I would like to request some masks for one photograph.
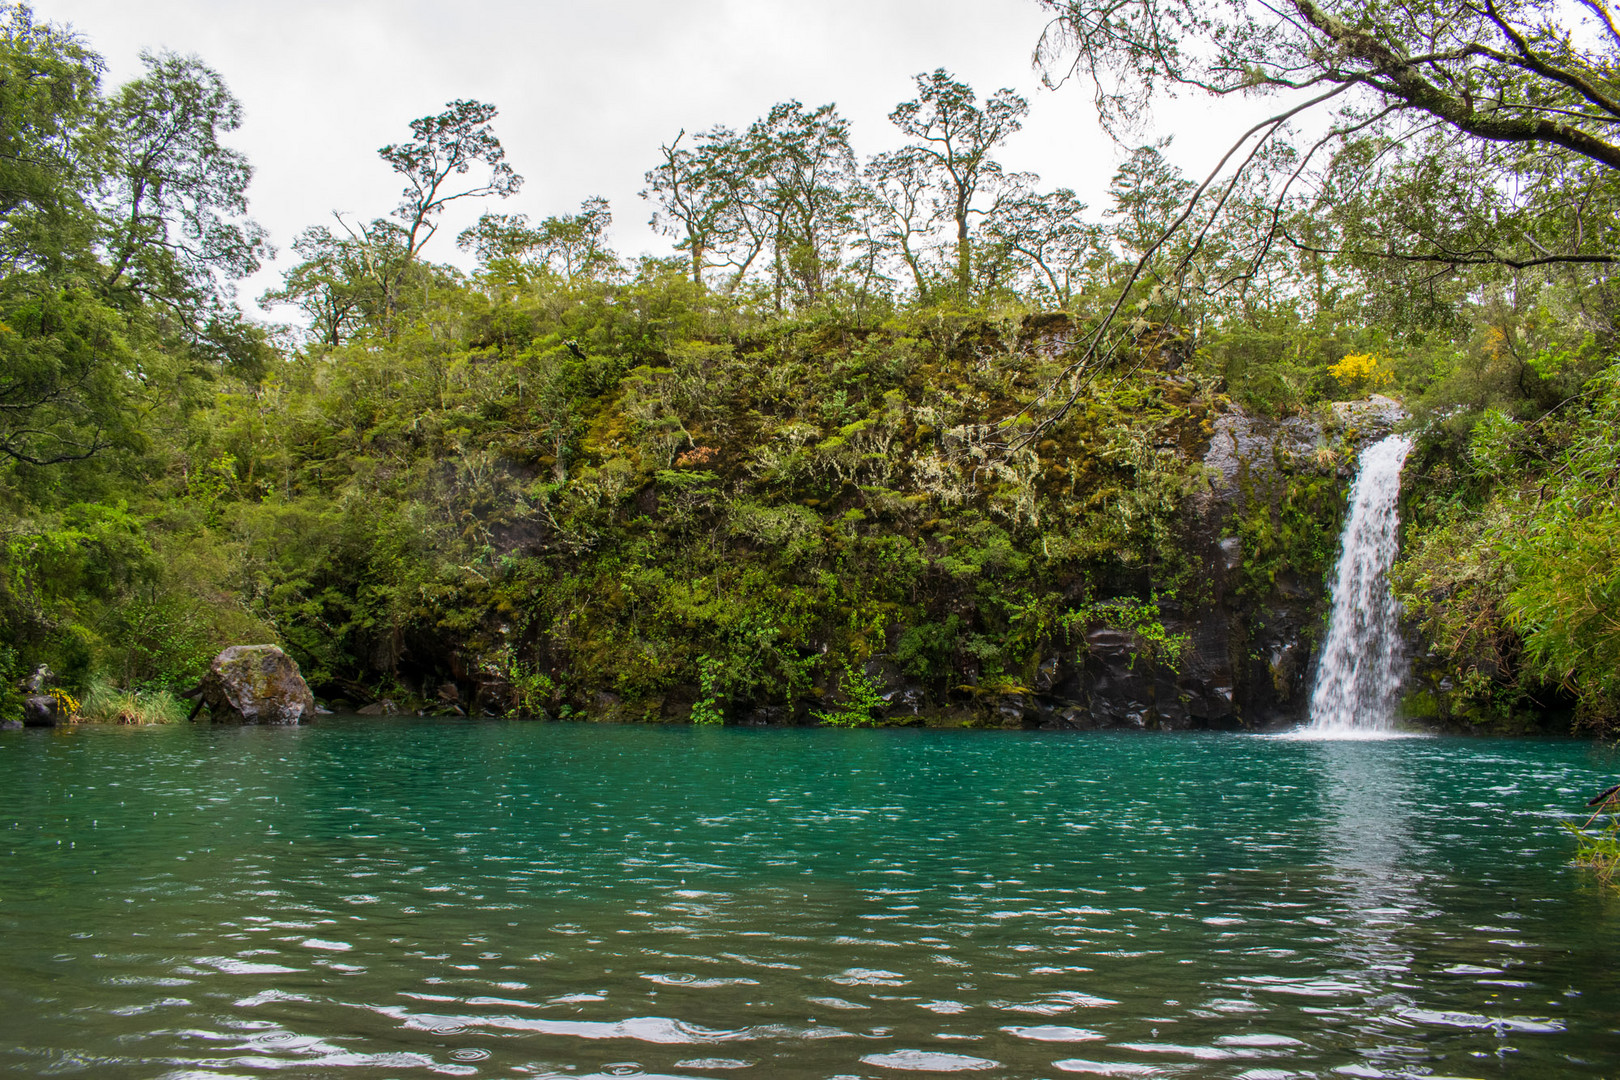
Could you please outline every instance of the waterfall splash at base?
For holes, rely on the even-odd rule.
[[[1359,470],[1351,491],[1349,516],[1344,529],[1333,588],[1330,620],[1311,700],[1309,723],[1295,733],[1296,737],[1350,739],[1396,737],[1393,724],[1400,686],[1406,670],[1398,622],[1400,609],[1386,578],[1398,550],[1398,501],[1402,468],[1412,444],[1407,437],[1393,434],[1367,448],[1361,456]]]

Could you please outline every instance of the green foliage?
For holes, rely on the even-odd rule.
[[[539,670],[536,665],[517,659],[511,646],[504,645],[493,651],[489,664],[494,672],[502,676],[511,688],[512,698],[508,716],[515,718],[546,717],[549,709],[557,706],[560,690],[556,682],[546,673]]]
[[[0,718],[13,718],[21,712],[24,696],[20,688],[20,682],[24,675],[18,652],[12,645],[0,641]]]
[[[101,127],[87,136],[99,142],[106,191],[113,193],[102,217],[107,264],[100,274],[99,288],[124,305],[141,296],[158,296],[183,309],[214,346],[224,343],[220,331],[236,320],[217,306],[228,288],[223,283],[255,272],[269,249],[265,231],[246,217],[245,190],[252,172],[244,156],[224,145],[221,137],[241,126],[242,110],[220,76],[195,57],[162,52],[142,54],[143,75],[113,91],[96,115]]]
[[[1612,723],[1620,719],[1620,558],[1620,506],[1615,487],[1620,471],[1620,368],[1617,364],[1589,385],[1590,407],[1546,433],[1557,450],[1549,472],[1556,482],[1548,495],[1521,509],[1520,527],[1500,535],[1501,549],[1515,581],[1506,598],[1508,624],[1524,638],[1527,671],[1576,695],[1584,715],[1593,722]]]
[[[1590,381],[1580,395],[1529,421],[1517,420],[1500,404],[1473,415],[1465,440],[1452,441],[1439,425],[1428,453],[1439,460],[1429,475],[1458,480],[1426,490],[1405,553],[1392,578],[1405,605],[1461,676],[1461,694],[1500,715],[1561,692],[1574,700],[1582,721],[1602,729],[1620,720],[1620,576],[1613,553],[1620,548],[1620,517],[1613,491],[1620,460],[1613,433],[1620,424],[1620,367],[1610,366]]]
[[[1511,691],[1521,643],[1506,624],[1507,573],[1494,539],[1509,524],[1499,505],[1482,512],[1477,506],[1454,506],[1432,509],[1427,521],[1409,529],[1401,557],[1391,571],[1391,583],[1407,615],[1422,627],[1426,638],[1444,657],[1460,704],[1483,710],[1492,719],[1506,718],[1520,697]]]
[[[698,658],[701,697],[693,706],[691,713],[691,722],[695,724],[708,725],[724,723],[724,715],[718,703],[717,691],[718,677],[721,670],[721,664],[709,656],[705,655]]]
[[[23,251],[42,263],[52,255],[50,233],[81,208],[82,192],[74,189],[74,180],[89,166],[75,136],[94,108],[101,63],[70,30],[37,21],[28,6],[9,6],[0,19],[0,193],[4,213],[0,222],[0,247],[11,265]]]
[[[845,664],[838,688],[841,701],[834,709],[823,711],[813,711],[812,715],[823,725],[848,728],[874,725],[879,722],[884,702],[879,689],[866,675],[849,664]]]
[[[1193,186],[1154,145],[1129,155],[1094,221],[1067,189],[1043,196],[989,156],[1022,121],[1024,102],[1007,90],[984,99],[941,70],[893,116],[910,145],[862,165],[836,108],[784,102],[741,132],[718,127],[668,145],[647,183],[678,257],[626,264],[604,247],[611,208],[592,198],[571,215],[488,214],[462,237],[481,263],[472,277],[422,257],[447,201],[518,190],[483,103],[457,100],[381,153],[405,184],[399,207],[300,234],[300,261],[269,299],[310,321],[303,348],[282,350],[227,302],[228,284],[263,257],[263,236],[244,213],[249,165],[223,142],[241,113],[217,75],[195,60],[153,54],[136,81],[102,96],[97,57],[20,7],[0,20],[0,661],[6,680],[48,661],[72,690],[105,679],[97,714],[116,715],[191,682],[223,644],[273,640],[290,649],[319,693],[356,701],[476,682],[493,710],[716,722],[765,710],[784,717],[821,691],[837,695],[824,723],[873,724],[883,710],[875,671],[916,679],[934,708],[1026,693],[1041,665],[1098,625],[1128,633],[1144,661],[1174,672],[1190,646],[1165,620],[1209,599],[1195,523],[1209,487],[1199,462],[1223,408],[1296,416],[1341,392],[1387,386],[1411,400],[1426,434],[1400,587],[1467,691],[1494,701],[1560,687],[1597,723],[1616,710],[1613,389],[1589,380],[1612,361],[1619,322],[1604,291],[1571,279],[1478,277],[1440,284],[1381,323],[1399,283],[1354,262],[1304,254],[1275,278],[1259,278],[1243,223],[1157,244]],[[1342,450],[1277,463],[1275,486],[1244,477],[1240,599],[1250,612],[1326,576],[1343,506]],[[1152,252],[1239,291],[1128,280],[1120,255]],[[1105,364],[1073,365],[1117,298],[1131,321]],[[1076,393],[1062,421],[1035,426],[1047,402]],[[1314,238],[1328,219],[1290,224]]]
[[[1270,417],[1298,416],[1317,403],[1341,397],[1359,397],[1368,389],[1390,390],[1388,382],[1374,387],[1353,377],[1347,385],[1333,374],[1344,356],[1388,347],[1379,342],[1377,332],[1366,329],[1354,309],[1319,312],[1309,321],[1291,306],[1280,305],[1247,314],[1245,318],[1227,320],[1206,335],[1195,365],[1222,378],[1231,397],[1253,413]]]
[[[1299,462],[1283,474],[1279,491],[1262,490],[1252,483],[1246,484],[1246,504],[1236,521],[1236,534],[1242,543],[1243,557],[1240,590],[1249,597],[1265,596],[1285,578],[1303,582],[1324,581],[1334,566],[1347,486],[1328,461],[1322,465]]]
[[[948,677],[952,655],[956,652],[964,621],[960,615],[953,613],[939,623],[927,622],[907,628],[896,643],[895,657],[906,673],[926,683],[932,684]]]
[[[207,535],[176,538],[169,528],[123,505],[78,504],[49,516],[17,523],[0,534],[0,611],[32,665],[43,662],[77,686],[92,672],[104,672],[126,686],[181,687],[194,684],[215,654],[228,643],[272,637],[234,603],[219,604],[218,590],[226,584],[217,552],[209,552]]]
[[[1611,792],[1583,825],[1578,827],[1566,822],[1564,826],[1576,842],[1576,851],[1572,861],[1577,865],[1590,869],[1603,887],[1620,888],[1620,882],[1615,881],[1616,873],[1620,871],[1620,815],[1615,797]],[[1608,818],[1601,827],[1594,831],[1593,824],[1601,817]]]
[[[1155,596],[1145,601],[1128,597],[1096,602],[1073,608],[1059,617],[1058,622],[1070,640],[1077,633],[1083,633],[1086,627],[1099,624],[1123,630],[1130,634],[1134,645],[1131,667],[1139,657],[1172,672],[1179,670],[1192,638],[1186,633],[1172,633],[1163,624],[1159,598]]]
[[[1615,876],[1620,869],[1620,823],[1612,816],[1601,832],[1593,832],[1588,829],[1579,829],[1566,823],[1565,827],[1573,834],[1577,845],[1572,861],[1577,865],[1590,869],[1601,884],[1610,887],[1616,887]]]

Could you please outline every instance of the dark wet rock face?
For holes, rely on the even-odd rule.
[[[1301,720],[1309,694],[1310,656],[1325,608],[1325,583],[1318,568],[1268,568],[1264,576],[1257,572],[1253,523],[1280,515],[1299,478],[1333,474],[1329,434],[1311,417],[1272,421],[1235,410],[1217,418],[1203,462],[1210,478],[1209,491],[1188,501],[1185,544],[1202,574],[1202,596],[1185,604],[1159,604],[1159,617],[1166,637],[1182,643],[1173,661],[1151,655],[1136,632],[1107,625],[1087,632],[1084,650],[1061,687],[1063,701],[1080,704],[1090,715],[1091,726],[1163,730],[1276,728]]]
[[[252,724],[296,724],[316,714],[315,701],[295,662],[274,644],[229,647],[215,658],[199,689],[201,697],[214,721]]]
[[[1217,418],[1203,463],[1210,472],[1213,500],[1241,507],[1247,501],[1246,481],[1260,481],[1267,486],[1274,483],[1279,473],[1301,460],[1314,459],[1319,449],[1326,447],[1326,434],[1319,423],[1309,417],[1294,417],[1281,420],[1271,420],[1234,410]]]

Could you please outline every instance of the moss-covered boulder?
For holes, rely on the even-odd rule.
[[[317,711],[314,698],[295,661],[275,645],[230,646],[215,658],[200,687],[200,694],[214,721],[256,724],[298,724]]]

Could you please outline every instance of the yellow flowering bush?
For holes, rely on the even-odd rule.
[[[1328,370],[1345,390],[1372,391],[1391,386],[1394,381],[1393,372],[1389,370],[1388,361],[1372,353],[1353,353],[1347,355]]]
[[[79,720],[80,703],[67,692],[59,688],[53,688],[48,692],[56,701],[61,715],[70,720]]]

